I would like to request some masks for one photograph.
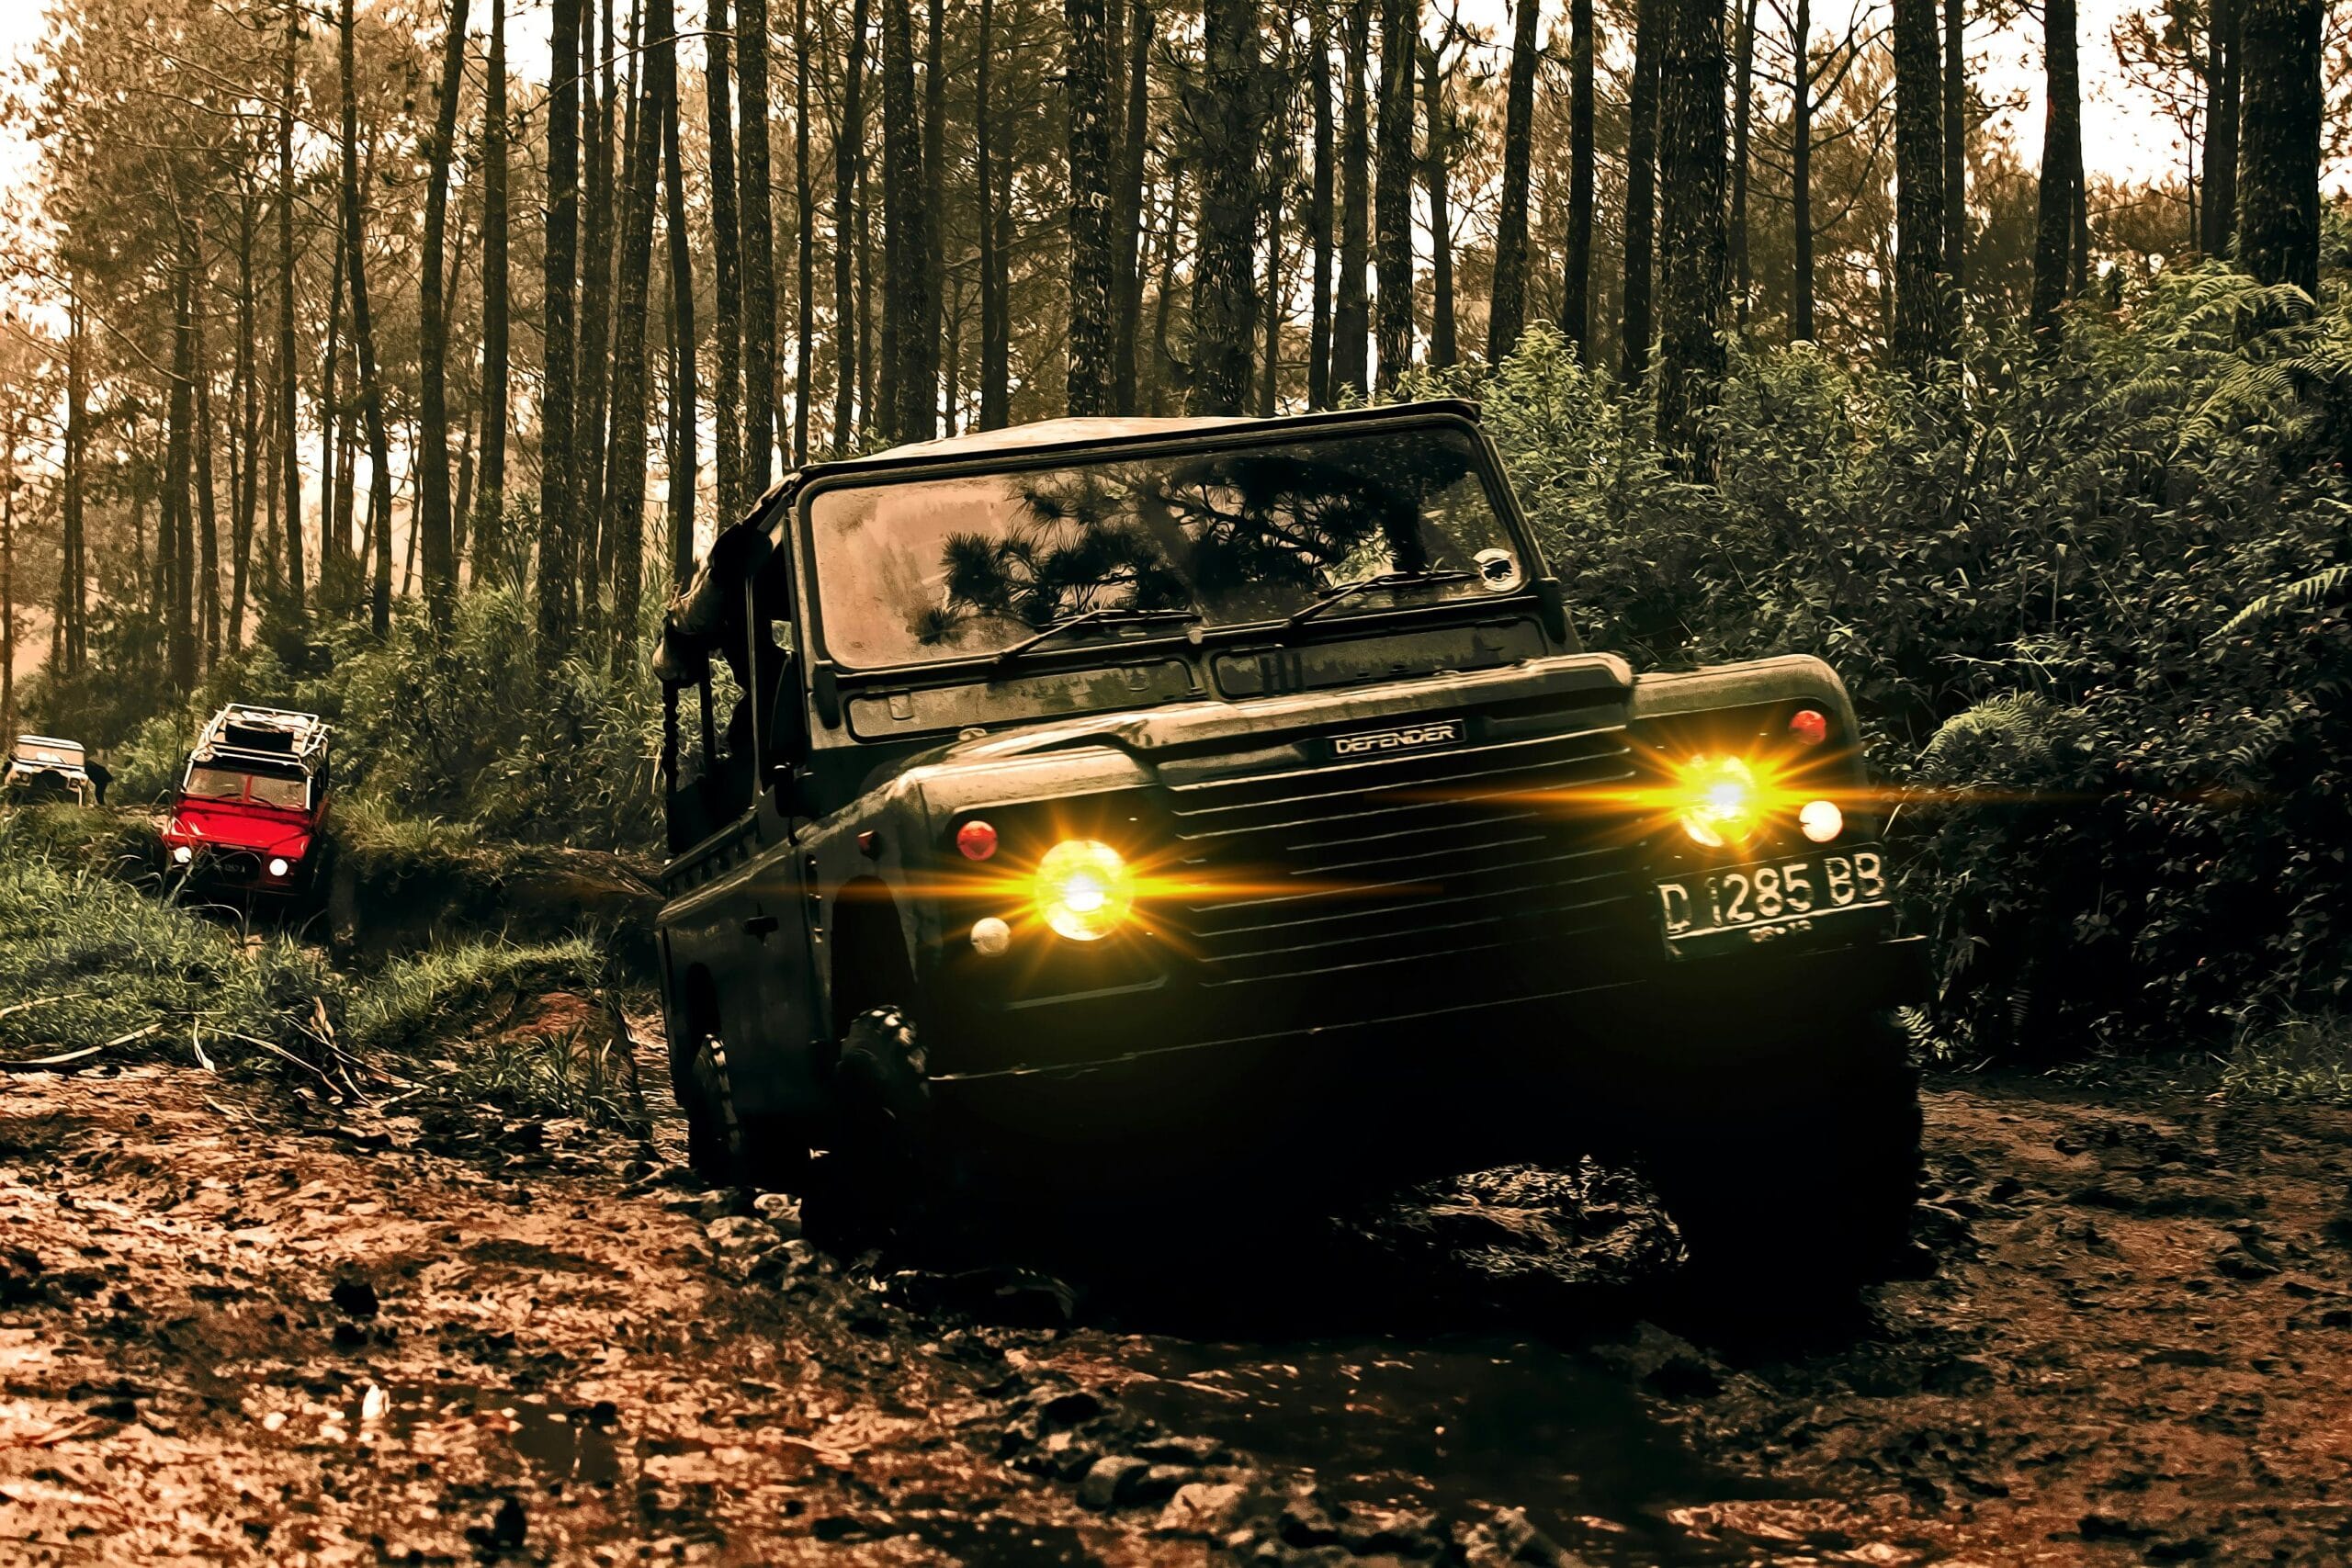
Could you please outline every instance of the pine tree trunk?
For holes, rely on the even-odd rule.
[[[738,0],[736,10],[741,96],[739,190],[741,227],[744,404],[744,493],[750,498],[764,492],[773,476],[777,429],[775,325],[777,314],[769,129],[770,95],[768,0]]]
[[[1193,412],[1203,414],[1243,413],[1250,390],[1252,328],[1257,318],[1254,263],[1255,217],[1259,209],[1256,164],[1258,149],[1258,35],[1252,0],[1205,0],[1204,17],[1204,88],[1216,110],[1199,128],[1202,188],[1193,307],[1194,336]]]
[[[1127,12],[1125,83],[1126,105],[1123,119],[1124,143],[1118,161],[1113,226],[1113,412],[1125,415],[1136,412],[1140,331],[1143,226],[1142,201],[1149,130],[1148,51],[1154,35],[1154,13],[1148,0],[1136,0]]]
[[[627,38],[616,32],[613,0],[602,0],[601,51],[596,15],[584,8],[582,19],[582,145],[583,219],[573,450],[578,457],[572,491],[577,520],[578,614],[582,625],[592,625],[611,570],[609,491],[612,441],[615,261],[618,207],[627,197],[616,191],[616,163],[622,193],[635,186],[640,91],[644,77],[642,0],[631,0]],[[616,82],[616,61],[625,57],[630,63],[626,85]]]
[[[1333,243],[1335,219],[1334,130],[1331,100],[1332,61],[1327,4],[1310,4],[1309,89],[1312,95],[1313,168],[1309,223],[1313,254],[1306,399],[1311,409],[1326,408],[1331,400]]]
[[[810,408],[815,393],[814,355],[814,299],[815,278],[814,202],[810,160],[811,37],[808,25],[807,0],[795,0],[796,109],[795,160],[797,249],[796,329],[797,370],[794,405],[793,459],[796,467],[807,465],[810,455]],[[691,264],[685,264],[685,292],[692,296]],[[684,254],[684,225],[681,221],[679,246]]]
[[[2238,262],[2263,284],[2289,283],[2317,299],[2320,242],[2320,143],[2324,107],[2322,58],[2324,10],[2319,0],[2241,0],[2237,16],[2243,90],[2236,243]]]
[[[239,204],[235,373],[242,464],[232,479],[231,601],[227,629],[229,651],[233,655],[242,648],[243,620],[250,590],[250,550],[255,521],[262,463],[256,310],[254,203],[250,189],[241,189]],[[78,430],[80,388],[74,385],[78,370],[72,359],[77,342],[69,350],[69,434],[66,446],[68,514],[63,523],[63,570],[70,575],[76,570],[75,552],[80,528]],[[78,629],[69,623],[63,629],[66,669],[72,671]]]
[[[924,56],[922,182],[915,213],[921,231],[921,298],[916,333],[911,343],[908,385],[910,431],[918,440],[934,438],[939,433],[941,344],[944,267],[944,239],[946,209],[944,143],[944,17],[945,0],[931,0],[927,9],[928,32]]]
[[[1652,309],[1652,276],[1657,214],[1657,175],[1660,62],[1668,8],[1679,0],[1639,0],[1633,77],[1629,97],[1628,168],[1624,221],[1622,352],[1623,379],[1630,385],[1638,384],[1646,370],[1655,331]]]
[[[197,373],[194,342],[194,287],[199,252],[192,227],[192,193],[183,186],[175,192],[178,214],[178,251],[172,296],[173,331],[165,472],[156,563],[160,601],[165,605],[168,676],[172,691],[182,694],[193,691],[197,678],[197,642],[193,614],[193,531],[189,516],[194,384]]]
[[[199,624],[205,671],[210,671],[221,654],[220,562],[213,450],[211,378],[201,310],[192,319],[192,358],[196,372],[193,389],[194,479],[197,514],[198,570],[196,591],[200,605]]]
[[[2227,258],[2232,253],[2236,229],[2244,71],[2240,38],[2240,0],[2209,0],[2212,15],[2209,44],[2207,107],[2203,163],[2204,192],[2203,248],[2210,256]]]
[[[1372,155],[1367,81],[1374,0],[1347,0],[1343,20],[1341,189],[1340,269],[1334,321],[1331,377],[1334,401],[1351,392],[1360,395],[1370,389],[1368,355],[1371,321],[1366,274],[1370,246]]]
[[[510,307],[509,264],[509,128],[507,124],[505,19],[509,0],[491,0],[491,37],[485,96],[483,142],[484,181],[481,270],[482,329],[481,432],[473,531],[477,581],[485,561],[496,561],[503,543],[509,408]]]
[[[1007,421],[1008,345],[996,334],[1004,281],[1000,255],[998,217],[992,162],[997,157],[993,96],[994,57],[996,51],[994,0],[978,0],[976,81],[975,125],[978,288],[981,334],[978,426],[983,430],[1001,428]],[[846,290],[846,252],[836,262]]]
[[[63,471],[61,502],[62,556],[57,622],[61,631],[62,667],[68,674],[79,674],[84,665],[87,581],[84,541],[85,524],[88,373],[85,321],[78,274],[68,275],[66,425],[63,445]],[[246,292],[251,293],[249,245]],[[248,303],[246,323],[249,336],[252,312]],[[249,462],[258,461],[258,446]]]
[[[713,407],[717,500],[721,526],[742,516],[752,499],[744,493],[742,468],[742,401],[741,242],[731,106],[729,0],[709,0],[705,39],[710,216],[715,303]]]
[[[370,602],[371,627],[379,637],[390,633],[391,599],[390,528],[391,479],[389,437],[367,280],[364,219],[357,129],[354,0],[342,0],[339,54],[342,108],[343,181],[342,186],[343,235],[359,391],[371,465],[371,505],[388,521],[378,538],[375,577]]]
[[[868,25],[867,0],[854,0],[844,70],[841,127],[835,140],[833,212],[835,404],[831,444],[835,455],[847,454],[856,444],[862,377],[854,375],[853,340],[856,310],[853,275],[855,248],[855,212],[858,175],[864,158],[863,85],[865,36]]]
[[[1459,354],[1455,310],[1450,180],[1451,137],[1445,100],[1446,74],[1442,69],[1442,50],[1451,44],[1451,28],[1439,49],[1422,51],[1425,137],[1422,174],[1430,215],[1432,307],[1429,362],[1432,367],[1447,367],[1458,363]]]
[[[1750,254],[1749,209],[1755,28],[1759,0],[1742,0],[1734,66],[1734,110],[1729,229],[1732,261],[1735,319],[1744,325],[1749,317],[1753,294],[1753,276]]]
[[[304,547],[302,524],[300,434],[297,425],[297,350],[295,330],[296,254],[293,238],[293,216],[296,200],[292,137],[295,108],[299,9],[295,0],[285,0],[282,25],[277,127],[279,289],[278,293],[277,461],[274,468],[282,483],[279,531],[285,546],[286,590],[289,606],[298,617],[303,614],[305,596]]]
[[[1290,17],[1286,15],[1281,25],[1272,29],[1281,52],[1280,62],[1270,69],[1268,78],[1279,85],[1269,125],[1266,174],[1261,187],[1267,276],[1258,294],[1261,308],[1255,408],[1260,416],[1271,417],[1278,412],[1284,288],[1283,263],[1283,202],[1291,173],[1289,104],[1295,85],[1295,65]]]
[[[1941,123],[1943,101],[1937,0],[1894,0],[1893,41],[1895,73],[1895,153],[1897,190],[1894,344],[1896,360],[1915,374],[1951,353],[1941,251],[1945,223]]]
[[[634,628],[639,593],[644,547],[644,505],[648,473],[649,372],[652,227],[662,154],[664,77],[674,78],[674,44],[672,0],[650,0],[646,11],[632,124],[634,137],[626,161],[629,177],[620,197],[620,250],[617,285],[618,320],[644,326],[616,334],[612,385],[610,481],[605,504],[616,671]]]
[[[879,432],[888,421],[886,390],[876,384],[873,298],[875,286],[875,261],[873,239],[873,209],[870,197],[871,158],[864,149],[860,151],[855,178],[857,267],[856,326],[856,365],[861,437]]]
[[[354,404],[343,393],[341,346],[345,338],[346,247],[344,243],[338,205],[331,269],[330,300],[325,331],[324,353],[319,376],[322,455],[319,598],[322,606],[347,613],[356,612],[364,578],[356,542],[335,522],[349,517],[351,509],[348,496],[341,493],[351,468],[348,448],[355,438],[349,412]]]
[[[676,360],[670,389],[672,446],[667,481],[671,579],[667,590],[682,590],[693,576],[695,556],[695,510],[698,472],[697,436],[699,415],[693,236],[688,225],[682,150],[680,93],[673,15],[662,18],[672,35],[667,42],[657,42],[654,58],[656,91],[661,102],[662,158],[665,180],[664,224],[667,230],[672,309]],[[637,626],[633,613],[614,626],[617,649],[634,659]],[[661,0],[662,9],[669,11],[671,0]]]
[[[540,662],[550,669],[567,650],[574,623],[574,533],[571,502],[574,356],[576,346],[574,306],[578,231],[579,24],[582,0],[553,0],[550,86],[548,103],[548,193],[544,260],[544,347],[540,432],[541,465],[537,597]],[[582,466],[597,459],[594,453],[576,454]]]
[[[1570,183],[1560,326],[1570,345],[1589,366],[1592,363],[1590,300],[1596,175],[1595,108],[1595,36],[1592,0],[1570,0]]]
[[[1153,341],[1152,380],[1148,412],[1155,417],[1164,414],[1172,377],[1172,362],[1170,347],[1170,324],[1176,281],[1175,264],[1178,228],[1184,197],[1184,166],[1180,161],[1170,171],[1169,204],[1159,243]]]
[[[2046,111],[2030,309],[2036,332],[2048,335],[2057,332],[2060,308],[2071,288],[2075,197],[2072,174],[2080,167],[2080,121],[2075,0],[2045,0]]]
[[[1419,0],[1382,0],[1381,85],[1378,108],[1374,229],[1377,382],[1383,392],[1390,391],[1411,367],[1414,336],[1412,218],[1414,171],[1415,68],[1419,44]]]
[[[1811,37],[1811,0],[1797,0],[1796,19],[1791,37],[1792,73],[1791,118],[1792,134],[1792,203],[1794,260],[1792,271],[1790,334],[1792,341],[1812,342],[1815,336],[1815,229],[1812,212],[1811,172],[1813,118],[1811,56],[1806,42]]]
[[[1486,354],[1489,364],[1498,364],[1512,353],[1526,322],[1532,138],[1535,83],[1540,68],[1540,0],[1516,0],[1512,52],[1507,91],[1502,181],[1494,242],[1493,279]]]
[[[882,0],[882,171],[884,311],[880,323],[879,385],[876,390],[880,432],[891,443],[910,439],[905,381],[911,337],[921,312],[921,270],[923,248],[914,208],[921,181],[920,128],[912,52],[912,0]]]
[[[1725,362],[1722,337],[1730,279],[1725,209],[1727,66],[1722,0],[1665,0],[1674,7],[1660,55],[1658,87],[1660,128],[1660,315],[1657,426],[1659,442],[1689,478],[1712,482],[1716,464],[1708,419],[1719,400]]]
[[[428,174],[422,242],[419,344],[420,427],[419,516],[413,524],[421,532],[424,600],[430,623],[444,634],[451,626],[456,579],[447,444],[448,410],[447,394],[448,332],[445,268],[450,164],[454,147],[458,98],[463,84],[469,0],[448,0],[442,72],[427,161]]]
[[[1967,164],[1967,93],[1964,0],[1943,0],[1944,22],[1943,140],[1945,217],[1943,241],[1945,270],[1951,278],[1957,306],[1959,291],[1964,281],[1964,256],[1969,237],[1966,198]]]
[[[1110,412],[1114,381],[1112,313],[1115,271],[1112,254],[1112,176],[1110,148],[1110,63],[1104,0],[1064,0],[1069,207],[1069,320],[1068,338],[1068,410],[1073,416]]]

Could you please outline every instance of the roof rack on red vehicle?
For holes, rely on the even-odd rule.
[[[331,728],[317,715],[300,711],[230,703],[206,723],[191,752],[192,761],[260,762],[298,766],[306,772],[314,772],[325,759]]]

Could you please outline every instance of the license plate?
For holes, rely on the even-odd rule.
[[[1656,884],[1668,951],[1679,951],[1684,941],[1740,931],[1757,941],[1807,928],[1814,918],[1826,913],[1884,902],[1887,894],[1885,863],[1879,851],[1855,851],[1758,863]]]

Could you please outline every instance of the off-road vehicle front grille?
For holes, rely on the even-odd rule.
[[[1559,983],[1558,966],[1592,933],[1631,931],[1635,891],[1625,870],[1630,838],[1622,812],[1574,803],[1577,792],[1599,795],[1635,776],[1623,733],[1611,728],[1168,786],[1181,874],[1200,879],[1201,890],[1170,911],[1204,986],[1241,989],[1283,980],[1316,979],[1354,990],[1369,1002],[1447,980],[1523,992]]]

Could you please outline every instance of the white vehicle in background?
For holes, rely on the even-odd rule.
[[[101,804],[111,775],[103,765],[90,760],[80,741],[34,735],[18,735],[9,746],[4,768],[0,768],[0,796],[15,804],[64,803],[84,806]]]

